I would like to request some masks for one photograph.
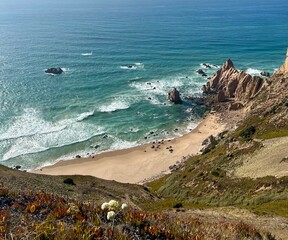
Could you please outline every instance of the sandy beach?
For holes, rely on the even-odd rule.
[[[114,180],[125,183],[142,183],[146,181],[170,172],[169,166],[173,165],[189,156],[198,154],[204,139],[211,135],[216,135],[225,129],[225,125],[221,122],[216,114],[210,114],[200,122],[197,127],[187,134],[178,138],[163,141],[158,139],[153,143],[139,146],[133,148],[115,151],[103,153],[91,157],[60,161],[54,165],[49,166],[32,172],[51,175],[89,175],[108,180]]]

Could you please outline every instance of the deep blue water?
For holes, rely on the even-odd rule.
[[[197,69],[202,68],[211,76],[218,68],[206,69],[200,63],[221,65],[227,58],[231,58],[237,68],[256,75],[263,71],[272,72],[283,63],[288,45],[288,0],[222,1],[201,0],[192,1],[150,0],[146,1],[124,0],[41,1],[21,1],[1,0],[0,5],[0,163],[10,166],[18,164],[26,168],[33,168],[64,158],[133,146],[154,140],[148,133],[157,132],[157,138],[173,137],[183,133],[191,128],[204,111],[202,107],[186,100],[182,106],[167,104],[167,92],[173,87],[178,87],[183,97],[200,94],[202,85],[208,80],[196,74]],[[50,76],[43,73],[46,68],[58,66],[66,70],[61,76]],[[90,148],[97,144],[101,145],[99,149]],[[126,69],[129,64],[133,69]],[[173,130],[179,128],[178,133]]]

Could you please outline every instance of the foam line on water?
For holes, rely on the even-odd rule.
[[[100,135],[105,132],[103,127],[101,127],[86,123],[84,120],[90,116],[94,115],[94,111],[85,112],[73,118],[64,119],[54,123],[48,122],[41,118],[40,112],[34,109],[25,109],[24,113],[20,116],[16,117],[6,129],[2,129],[2,133],[0,136],[0,143],[4,144],[6,152],[2,152],[3,160],[7,160],[18,156],[33,153],[42,152],[51,148],[59,147],[85,141],[94,136]]]
[[[93,54],[93,52],[86,52],[88,53],[83,53],[80,55],[85,56],[92,56]]]
[[[262,71],[258,69],[252,68],[248,68],[245,72],[253,76],[260,76],[260,74]]]
[[[114,112],[120,110],[128,109],[133,102],[133,99],[129,97],[116,97],[112,99],[105,104],[99,107],[98,110],[101,112]]]

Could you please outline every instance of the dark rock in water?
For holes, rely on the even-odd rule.
[[[181,100],[179,91],[175,88],[173,88],[173,89],[169,91],[168,95],[168,99],[169,101],[174,103],[177,104],[182,104],[182,100]]]
[[[45,73],[52,74],[59,74],[63,73],[63,70],[59,67],[55,68],[47,68],[49,69],[45,70]]]
[[[265,71],[261,71],[263,72],[260,72],[260,75],[268,77],[270,76],[270,73]]]
[[[15,167],[14,165],[14,169],[18,170],[22,168],[21,167],[20,165],[16,165]]]
[[[198,69],[196,72],[204,77],[208,76],[207,75],[202,69]]]
[[[80,155],[76,155],[76,158],[81,158],[81,156]]]
[[[211,67],[209,64],[203,63],[203,67],[204,65],[205,67],[210,69]]]

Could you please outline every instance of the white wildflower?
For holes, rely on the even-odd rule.
[[[101,209],[104,210],[109,208],[109,203],[105,202],[101,205]]]
[[[107,214],[107,220],[113,220],[114,219],[116,215],[114,211],[109,211]]]
[[[128,209],[128,205],[125,203],[124,202],[121,206],[121,209],[124,211]]]
[[[108,204],[109,204],[109,210],[114,210],[114,211],[118,209],[119,207],[119,203],[115,200],[110,200]]]

